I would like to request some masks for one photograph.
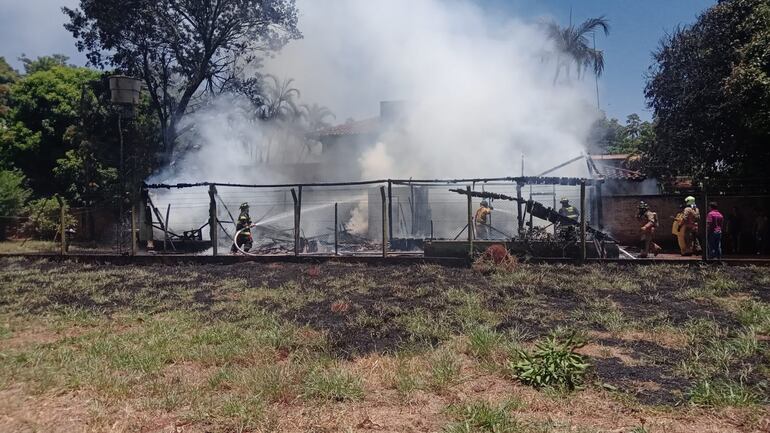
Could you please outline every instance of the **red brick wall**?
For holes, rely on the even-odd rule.
[[[655,241],[666,249],[677,250],[676,241],[671,232],[674,217],[678,211],[678,206],[683,202],[684,196],[653,196],[639,195],[637,196],[604,196],[603,201],[603,222],[604,228],[623,245],[638,245],[640,241],[640,229],[641,225],[636,218],[639,202],[644,201],[649,204],[651,210],[658,214],[659,226],[655,234]],[[743,228],[744,238],[751,237],[751,231],[752,223],[758,211],[767,212],[770,208],[770,197],[754,197],[744,196],[738,197],[710,196],[708,201],[716,201],[722,213],[726,215],[732,212],[733,208],[737,208],[743,222]],[[696,202],[701,211],[701,216],[705,218],[707,206],[703,202],[702,197],[696,197]]]
[[[603,197],[603,224],[605,229],[623,245],[638,245],[640,241],[640,228],[642,224],[637,219],[639,202],[643,200],[650,205],[650,210],[658,214],[659,226],[655,234],[655,242],[667,248],[673,246],[675,240],[670,231],[682,197],[650,196],[623,196],[621,197]]]

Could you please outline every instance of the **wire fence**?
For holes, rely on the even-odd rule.
[[[485,199],[492,209],[483,233],[477,232],[475,223],[470,221],[480,205],[482,198],[473,198],[469,215],[468,197],[451,190],[459,187],[540,202],[554,210],[564,198],[580,210],[580,183],[592,181],[567,178],[539,178],[526,184],[515,178],[496,179],[414,180],[379,180],[363,182],[295,185],[257,185],[204,183],[173,185],[147,185],[146,209],[140,224],[153,228],[140,236],[140,242],[155,250],[170,253],[224,254],[244,252],[233,246],[242,205],[248,205],[251,241],[247,253],[263,255],[276,254],[320,254],[361,255],[395,253],[421,253],[426,240],[466,240],[470,229],[476,240],[509,241],[521,235],[522,230],[540,228],[555,235],[556,229],[547,221],[532,217],[525,219],[526,209],[517,201]],[[585,212],[592,213],[593,189],[588,189]]]

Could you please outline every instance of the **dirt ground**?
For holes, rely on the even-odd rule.
[[[486,272],[426,265],[396,266],[265,264],[152,266],[136,267],[0,259],[0,431],[135,432],[282,431],[308,432],[359,431],[405,432],[476,431],[555,432],[770,432],[770,268],[743,267],[518,265],[513,271]],[[529,350],[547,335],[579,335],[586,343],[577,350],[591,365],[584,388],[571,392],[526,386],[510,372],[518,350]],[[471,423],[461,408],[480,402],[499,408],[514,428]]]

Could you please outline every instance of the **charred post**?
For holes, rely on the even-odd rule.
[[[386,226],[387,215],[386,198],[385,186],[380,187],[382,210],[382,256],[386,258],[388,246],[388,226]]]
[[[208,223],[210,231],[210,237],[212,245],[212,254],[217,257],[218,251],[218,229],[219,227],[217,219],[217,208],[216,199],[217,191],[215,185],[210,185],[208,194],[210,198],[209,215],[209,221]]]
[[[296,190],[292,187],[291,192],[293,201],[294,219],[294,254],[296,257],[299,253],[300,246],[299,235],[299,216],[298,218],[299,210],[299,199]]]

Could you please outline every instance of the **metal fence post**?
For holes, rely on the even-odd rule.
[[[387,192],[388,198],[388,238],[392,243],[393,235],[393,218],[392,195],[392,181],[388,180]]]
[[[218,225],[217,210],[216,197],[217,191],[215,185],[210,185],[209,190],[210,201],[209,212],[209,216],[210,238],[212,242],[212,250],[213,256],[218,256]]]
[[[335,256],[338,255],[338,203],[335,202],[334,209],[334,248]]]
[[[294,254],[296,257],[299,253],[299,235],[298,212],[298,205],[299,201],[295,188],[291,188],[291,193],[293,201],[294,217]]]
[[[387,219],[387,214],[386,197],[385,186],[380,187],[382,210],[382,256],[386,258],[388,246],[388,226],[386,225]]]
[[[522,214],[522,188],[521,184],[517,182],[516,190],[517,192],[517,214],[518,232],[521,237],[524,231],[524,217]]]
[[[586,256],[586,189],[586,185],[584,180],[580,182],[580,201],[581,205],[580,214],[580,258],[581,264],[585,262]]]
[[[471,192],[471,187],[467,185],[466,189],[467,193],[467,223],[469,250],[469,258],[472,259],[474,252],[474,246],[473,244],[474,240],[473,229],[474,231],[473,222],[473,206]]]

